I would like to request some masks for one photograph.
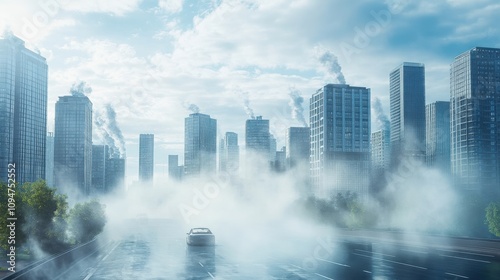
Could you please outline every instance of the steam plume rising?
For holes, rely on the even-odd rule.
[[[346,81],[344,75],[343,75],[341,67],[338,62],[338,58],[332,53],[329,51],[325,51],[324,53],[320,55],[319,60],[322,65],[325,66],[329,74],[332,74],[336,77],[337,81],[341,84],[346,84]]]
[[[242,92],[241,95],[242,93],[244,108],[246,113],[250,119],[255,119],[255,116],[253,110],[250,106],[250,100],[249,102],[248,92]]]
[[[200,112],[200,108],[197,106],[195,105],[197,104],[189,104],[187,107],[188,110],[192,112],[194,113],[192,114],[198,114]]]
[[[109,146],[109,153],[112,158],[123,158],[125,155],[125,143],[124,138],[116,120],[116,113],[114,109],[111,104],[106,104],[102,112],[96,111],[94,113],[94,123],[96,126],[98,134],[102,141],[105,145]]]
[[[390,128],[390,122],[385,114],[384,114],[382,106],[380,99],[376,97],[372,105],[373,110],[375,114],[377,126],[379,130],[389,130]]]
[[[92,88],[84,81],[82,81],[78,83],[75,82],[72,86],[70,90],[70,93],[74,96],[85,96],[91,93],[92,92]]]
[[[303,108],[302,104],[304,100],[302,96],[301,98],[300,91],[294,88],[291,88],[289,94],[290,99],[289,104],[292,110],[292,118],[295,120],[299,121],[304,127],[308,126],[303,114],[304,109]]]

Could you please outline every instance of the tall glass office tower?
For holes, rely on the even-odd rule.
[[[426,162],[429,167],[437,168],[447,175],[451,174],[450,159],[450,102],[446,101],[437,101],[426,105]]]
[[[239,168],[239,154],[238,135],[233,132],[226,132],[225,137],[221,140],[220,144],[219,157],[219,170],[225,172],[231,173],[232,174],[237,172]]]
[[[54,172],[55,186],[65,192],[71,192],[73,187],[78,189],[81,194],[88,195],[92,184],[92,104],[88,97],[81,94],[76,94],[71,96],[61,96],[56,104],[55,123],[54,154]]]
[[[139,145],[139,181],[145,182],[152,181],[154,176],[154,134],[140,134]]]
[[[425,161],[425,69],[424,64],[404,62],[390,73],[390,117],[391,159],[392,165],[397,165],[401,160],[410,158]]]
[[[364,198],[368,193],[370,174],[370,88],[336,84],[328,84],[313,94],[310,100],[310,120],[311,146],[310,169],[313,191],[317,196],[328,197],[341,192],[352,191]]]
[[[451,66],[450,83],[451,152],[451,167],[455,180],[455,184],[465,190],[486,196],[500,198],[500,85],[500,49],[476,47],[456,57]]]
[[[253,153],[258,154],[264,157],[268,158],[271,150],[270,143],[271,145],[271,137],[269,127],[269,120],[263,119],[262,116],[258,116],[254,119],[250,119],[246,120],[245,129],[245,146],[247,153]]]
[[[185,147],[184,151],[185,171],[185,176],[197,176],[203,173],[215,173],[216,169],[217,133],[217,121],[208,115],[198,113],[194,113],[185,118]]]
[[[286,132],[286,160],[288,168],[294,167],[298,165],[309,165],[310,151],[310,127],[289,127]]]
[[[47,109],[47,92],[48,70],[46,59],[39,54],[25,48],[24,41],[7,32],[0,39],[0,162],[0,181],[7,181],[7,167],[9,163],[16,163],[16,181],[22,183],[35,181],[39,179],[45,179]]]

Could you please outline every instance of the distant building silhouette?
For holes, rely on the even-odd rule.
[[[286,163],[286,147],[282,147],[282,149],[278,151],[275,152],[275,160],[273,164],[273,167],[274,171],[278,172],[282,172],[286,171],[287,168]]]
[[[126,159],[124,158],[111,157],[106,160],[105,181],[105,187],[106,185],[105,192],[107,193],[122,189],[122,191],[125,186],[125,163]]]
[[[391,165],[396,166],[404,159],[412,159],[425,162],[425,69],[424,64],[416,63],[404,62],[390,73],[390,114],[391,156]]]
[[[154,134],[140,134],[139,145],[139,181],[144,182],[149,182],[153,181],[154,171]]]
[[[55,184],[57,188],[61,188],[65,191],[71,191],[67,188],[72,188],[76,187],[82,194],[89,195],[92,178],[92,104],[88,97],[81,95],[73,95],[71,96],[61,96],[57,102],[55,107],[56,111],[55,116],[54,161],[54,174]]]
[[[185,129],[184,168],[186,176],[198,176],[204,173],[214,174],[216,172],[217,160],[216,156],[217,148],[217,121],[208,115],[198,113],[194,113],[185,118]]]
[[[45,179],[46,149],[47,101],[48,66],[44,57],[26,48],[23,41],[6,31],[0,39],[0,157],[0,181],[7,182],[7,166],[14,162],[15,166],[16,181],[20,183],[33,182],[39,179]]]
[[[168,155],[168,174],[170,179],[176,180],[180,180],[182,179],[183,171],[183,167],[178,165],[178,155]]]
[[[233,132],[225,132],[225,138],[221,139],[219,147],[220,147],[219,152],[219,170],[222,172],[227,172],[233,174],[237,173],[239,168],[239,161],[240,159],[239,154],[238,135]]]
[[[106,167],[107,169],[106,163],[109,157],[109,147],[105,145],[92,145],[92,184],[91,193],[96,193],[98,194],[106,192]]]
[[[388,171],[390,167],[391,156],[390,149],[390,131],[386,129],[382,129],[372,133],[371,140],[371,152],[372,168],[372,172],[377,173],[381,172]]]
[[[109,146],[105,145],[92,145],[92,190],[91,192],[98,195],[108,193],[113,191],[120,187],[124,186],[125,174],[125,159],[116,157],[114,159],[111,155]]]
[[[292,168],[299,164],[300,165],[309,165],[310,151],[310,127],[289,127],[286,132],[286,159],[288,168]]]
[[[457,56],[452,64],[450,73],[451,93],[450,108],[451,130],[451,166],[455,181],[455,185],[468,192],[480,194],[493,200],[500,199],[500,89],[500,49],[476,47]]]
[[[446,101],[438,101],[426,105],[426,162],[429,167],[434,167],[439,169],[447,175],[451,175],[451,165],[450,148],[451,150],[450,141],[450,102]]]
[[[310,166],[311,180],[313,191],[317,196],[326,197],[349,191],[356,193],[363,198],[368,194],[370,171],[370,89],[363,87],[357,87],[341,84],[327,84],[311,96],[310,103],[311,155]]]

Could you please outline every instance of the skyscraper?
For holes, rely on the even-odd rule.
[[[153,180],[154,168],[154,134],[140,134],[139,145],[139,180],[143,182],[148,182]]]
[[[270,145],[269,143],[269,161],[273,163],[276,161],[277,143],[277,141],[275,137],[271,134],[269,136]]]
[[[368,194],[370,172],[370,89],[363,87],[356,87],[340,84],[327,84],[312,95],[310,102],[311,148],[310,169],[313,192],[319,196],[326,197],[342,192],[350,191],[364,197]]]
[[[476,47],[457,56],[451,65],[450,80],[451,84],[450,88],[451,150],[451,166],[455,181],[455,185],[460,186],[463,190],[482,195],[486,197],[499,199],[500,195],[500,89],[500,49]]]
[[[92,186],[91,193],[98,194],[103,194],[108,193],[123,185],[125,177],[125,158],[112,157],[110,146],[105,145],[92,145]]]
[[[0,39],[0,160],[0,181],[7,181],[7,167],[9,163],[16,163],[16,181],[21,183],[28,182],[33,182],[39,179],[45,179],[47,107],[47,96],[48,66],[44,57],[26,48],[23,41],[6,31]]]
[[[176,180],[180,180],[182,177],[183,170],[178,164],[178,155],[168,155],[168,174],[170,179]]]
[[[438,168],[447,175],[451,174],[450,141],[450,102],[444,101],[438,101],[426,105],[426,162],[428,166]]]
[[[309,165],[310,149],[310,127],[289,127],[286,132],[286,157],[287,165],[289,168],[293,167],[297,165]]]
[[[46,155],[45,174],[45,178],[47,185],[53,187],[54,185],[54,133],[52,132],[48,132],[46,140]]]
[[[54,163],[55,186],[65,191],[69,191],[73,188],[77,188],[82,194],[89,195],[92,178],[92,104],[88,97],[81,94],[76,94],[69,96],[61,96],[57,102],[55,107],[56,111],[55,116]]]
[[[378,174],[388,170],[390,166],[390,131],[386,129],[382,129],[372,133],[371,142],[371,154],[372,168],[372,172]]]
[[[239,170],[239,154],[238,135],[233,132],[226,132],[224,137],[221,141],[220,149],[219,153],[220,155],[219,168],[221,172],[235,173]]]
[[[269,124],[269,120],[262,119],[262,116],[258,116],[254,119],[250,119],[246,121],[245,132],[245,142],[247,154],[248,152],[258,154],[264,157],[268,158],[270,153],[270,139]]]
[[[106,168],[107,168],[106,164],[109,157],[109,147],[105,145],[92,145],[92,184],[91,193],[102,193],[106,192]]]
[[[105,192],[109,193],[120,188],[124,188],[125,178],[125,158],[111,157],[106,160],[105,179]]]
[[[198,113],[194,113],[185,118],[185,132],[184,167],[186,176],[198,176],[204,173],[212,173],[216,172],[217,160],[216,162],[217,140],[217,121],[208,115]]]
[[[423,161],[425,160],[425,69],[424,64],[404,62],[390,73],[390,114],[391,156],[391,164],[396,165],[403,159],[407,158],[417,159]]]

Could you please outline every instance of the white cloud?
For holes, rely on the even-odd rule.
[[[184,0],[158,0],[158,3],[159,7],[168,12],[173,13],[177,13],[181,11],[183,7],[183,4]]]
[[[128,13],[137,9],[139,4],[143,0],[107,0],[105,1],[97,0],[75,1],[69,0],[52,0],[55,2],[59,3],[60,7],[65,10],[72,11],[87,13],[106,13],[119,16],[122,16]]]
[[[243,128],[246,117],[240,92],[247,92],[255,113],[271,119],[274,133],[278,134],[286,125],[298,125],[291,118],[288,102],[289,87],[295,87],[303,93],[306,115],[309,96],[333,77],[326,76],[318,61],[317,50],[328,50],[337,56],[348,84],[372,88],[372,96],[380,97],[384,104],[384,111],[388,113],[389,71],[405,60],[426,63],[428,101],[446,99],[449,91],[449,58],[443,58],[435,51],[441,44],[467,42],[498,34],[498,28],[492,20],[499,10],[498,5],[469,6],[465,1],[440,2],[425,0],[411,4],[401,13],[392,15],[390,23],[369,40],[368,44],[350,57],[343,55],[339,48],[340,43],[354,41],[357,26],[362,29],[374,19],[369,12],[385,8],[379,3],[369,0],[348,4],[344,1],[276,0],[272,1],[262,0],[254,1],[224,0],[216,7],[194,17],[192,29],[183,17],[190,12],[183,1],[158,1],[158,5],[167,12],[147,13],[165,26],[155,26],[149,18],[139,19],[141,12],[135,13],[141,0],[77,2],[66,0],[61,3],[61,11],[38,33],[41,38],[48,38],[40,50],[50,58],[49,121],[53,120],[54,105],[58,95],[66,94],[72,83],[78,79],[87,81],[94,89],[91,98],[96,107],[109,103],[113,104],[126,139],[129,158],[135,158],[138,133],[153,132],[164,143],[158,152],[162,159],[167,152],[182,154],[182,145],[171,145],[166,143],[182,142],[184,118],[190,113],[181,105],[187,102],[195,103],[200,109],[218,120],[219,134],[229,130],[237,131],[244,140]],[[22,36],[23,18],[30,18],[41,9],[34,0],[28,5],[15,4],[14,0],[7,0],[0,2],[0,23],[14,21],[14,31]],[[397,32],[429,32],[434,30],[419,30],[420,25],[430,18],[438,18],[436,28],[445,26],[444,33],[429,37],[425,43],[416,40],[412,50],[398,44]],[[87,17],[86,13],[107,13],[109,17],[103,16],[102,29],[111,35],[105,38],[101,33],[78,38],[79,29]],[[106,26],[106,19],[115,19],[119,16],[124,29],[139,22],[141,30],[136,37],[121,38],[115,35],[115,26]],[[78,21],[70,16],[78,15]],[[135,173],[135,168],[126,167]],[[3,5],[10,2],[12,7]],[[63,46],[60,50],[53,46]]]

